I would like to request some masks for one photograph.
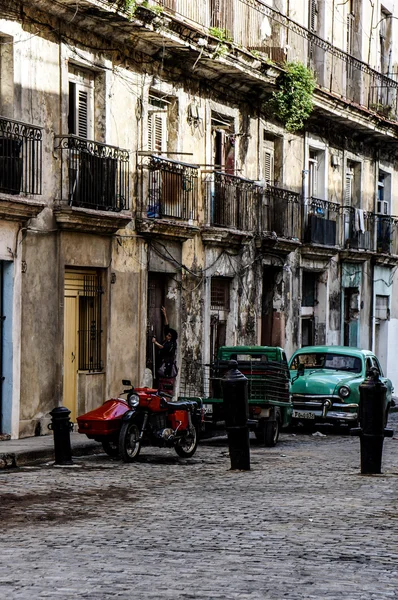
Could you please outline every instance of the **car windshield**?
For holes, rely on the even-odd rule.
[[[293,370],[297,370],[299,365],[304,365],[304,368],[313,369],[324,369],[349,371],[355,373],[360,373],[362,370],[362,362],[360,358],[336,353],[315,353],[301,354],[295,357],[290,368]]]

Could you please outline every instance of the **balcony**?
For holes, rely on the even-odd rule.
[[[167,219],[187,222],[192,224],[197,220],[198,202],[198,167],[194,165],[183,163],[153,155],[146,160],[141,167],[142,174],[141,191],[141,217],[152,219]]]
[[[61,201],[67,200],[69,206],[74,207],[90,209],[97,211],[119,212],[129,208],[129,154],[127,150],[78,137],[73,135],[65,135],[55,137],[56,144],[54,149],[61,150],[62,160]]]
[[[352,249],[368,251],[374,251],[374,229],[375,221],[373,213],[368,212],[348,206],[343,206],[343,238],[344,247]]]
[[[260,217],[260,233],[271,232],[277,236],[287,239],[301,240],[302,218],[302,208],[301,194],[271,185],[267,185],[264,196]]]
[[[338,204],[316,198],[310,198],[309,204],[303,205],[306,225],[304,233],[304,243],[318,244],[326,246],[335,246],[337,241],[337,230],[338,218],[340,211],[340,205]]]
[[[376,215],[377,221],[377,253],[386,254],[398,255],[398,217],[388,216]]]
[[[257,226],[256,217],[258,213],[258,207],[264,194],[264,188],[251,180],[221,172],[214,172],[205,183],[206,206],[207,208],[206,221],[211,227],[222,228],[252,233]]]
[[[18,195],[22,194],[29,195],[42,195],[42,129],[22,122],[0,117],[0,192],[5,194]]]

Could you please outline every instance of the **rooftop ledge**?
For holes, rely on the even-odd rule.
[[[170,60],[170,66],[179,66],[182,71],[189,71],[189,77],[192,78],[192,69],[195,64],[195,77],[211,80],[213,86],[221,91],[227,87],[239,96],[243,93],[254,93],[259,100],[266,97],[274,88],[276,78],[282,70],[281,67],[257,56],[253,56],[248,49],[239,48],[232,43],[222,42],[228,49],[227,53],[217,57],[216,47],[221,41],[210,35],[208,29],[181,16],[168,13],[158,13],[138,4],[135,14],[131,16],[117,9],[116,3],[103,0],[25,0],[25,6],[40,9],[68,21],[73,17],[73,26],[75,30],[79,25],[84,29],[89,29],[104,37],[120,43],[125,47],[136,52],[152,56],[156,62],[156,54],[161,50],[165,70]],[[352,103],[318,87],[314,97],[314,112],[338,122],[344,121],[344,125],[381,140],[398,138],[398,122],[388,120],[363,106]],[[209,43],[205,47],[197,42],[205,36]]]

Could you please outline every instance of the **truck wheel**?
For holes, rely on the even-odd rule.
[[[280,422],[277,417],[274,421],[270,421],[265,424],[264,439],[264,443],[266,447],[274,447],[277,443],[279,438],[280,428]]]
[[[140,429],[136,421],[132,420],[124,423],[120,432],[119,441],[119,452],[121,457],[124,462],[133,462],[138,457],[141,447],[141,443],[139,439],[140,433]]]

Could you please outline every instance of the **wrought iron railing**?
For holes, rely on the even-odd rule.
[[[257,226],[257,220],[258,208],[261,203],[265,191],[263,187],[251,180],[221,172],[214,172],[211,176],[206,178],[205,184],[206,206],[206,220],[209,225],[216,227],[220,227],[249,232],[253,232]]]
[[[143,162],[142,169],[143,178],[141,187],[142,193],[142,214],[147,217],[160,219],[167,218],[188,221],[193,221],[197,219],[198,203],[198,167],[194,165],[183,163],[153,155]]]
[[[344,206],[342,210],[343,220],[343,244],[345,248],[359,249],[373,251],[374,249],[374,237],[375,217],[374,213],[355,208],[348,206]]]
[[[129,152],[123,149],[78,137],[73,135],[64,135],[55,137],[55,149],[62,150],[62,172],[61,201],[67,198],[69,205],[97,210],[118,211],[129,208]]]
[[[342,207],[339,204],[312,197],[309,201],[303,205],[305,226],[304,231],[304,241],[307,243],[314,243],[329,246],[335,246],[339,238],[338,223],[338,217]]]
[[[376,225],[377,237],[376,235],[377,242],[376,249],[378,253],[398,255],[398,217],[380,215],[376,215]]]
[[[259,221],[260,229],[260,233],[268,232],[275,233],[278,237],[301,240],[302,226],[302,198],[300,194],[290,190],[271,185],[267,185],[261,207],[261,212]]]
[[[42,194],[42,128],[3,117],[0,117],[0,192],[16,195],[22,193],[36,195]]]

